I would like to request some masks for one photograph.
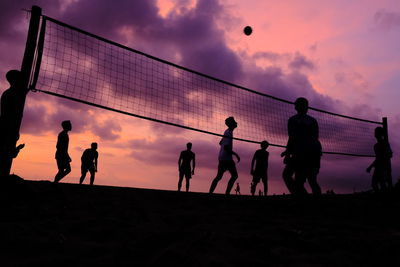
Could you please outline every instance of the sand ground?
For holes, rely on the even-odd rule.
[[[26,181],[24,190],[9,190],[2,187],[0,199],[0,266],[19,265],[86,266],[95,264],[114,265],[221,266],[400,266],[400,197],[393,195],[388,196],[367,194],[323,196],[319,198],[296,199],[289,196],[260,197],[212,195],[200,193],[183,193],[155,190],[69,184],[60,184],[56,188],[51,182],[40,182]]]

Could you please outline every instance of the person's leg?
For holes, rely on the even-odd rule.
[[[379,175],[375,167],[372,177],[372,180],[371,185],[373,189],[375,192],[379,192],[378,181],[379,181],[378,177]]]
[[[306,176],[304,172],[301,170],[295,172],[295,178],[294,182],[296,195],[301,195],[299,196],[305,195],[309,194],[308,193],[304,186],[306,180]]]
[[[321,196],[321,189],[318,183],[317,182],[317,174],[312,174],[308,177],[308,181],[310,186],[312,190],[313,195],[319,196],[320,194]]]
[[[15,137],[10,129],[7,129],[7,126],[0,125],[1,129],[0,128],[1,133],[0,138],[0,156],[1,160],[0,169],[0,177],[6,177],[11,174],[10,173],[11,168],[13,159],[13,156],[18,138]]]
[[[392,170],[390,161],[389,159],[389,163],[388,163],[386,168],[387,170],[386,174],[385,179],[386,180],[388,189],[391,190],[393,189],[392,174]]]
[[[224,173],[226,170],[226,163],[223,161],[219,161],[218,167],[218,171],[216,177],[214,178],[210,187],[209,193],[213,193],[218,183],[222,178]]]
[[[88,170],[87,169],[85,166],[82,166],[81,169],[81,175],[80,179],[79,184],[82,184],[86,176]]]
[[[57,164],[58,172],[55,176],[54,181],[54,183],[57,183],[62,179],[64,170],[64,164],[62,160],[58,159],[56,159]]]
[[[258,177],[255,175],[253,176],[253,180],[251,184],[251,193],[253,197],[255,194],[257,185],[259,181]]]
[[[182,181],[183,181],[184,173],[181,171],[179,171],[179,176],[178,187],[178,191],[181,191]]]
[[[62,179],[71,172],[71,167],[69,162],[65,164],[65,168],[61,178],[60,177],[60,181]]]
[[[380,190],[383,192],[387,191],[388,188],[387,183],[386,176],[387,174],[385,170],[381,170],[383,171],[380,174],[380,178],[379,176],[378,182],[380,186]]]
[[[264,187],[264,196],[267,196],[268,190],[268,183],[267,178],[266,176],[262,178],[262,180]]]
[[[320,169],[320,157],[318,156],[313,156],[311,159],[309,168],[307,176],[308,176],[308,181],[310,186],[312,190],[313,195],[318,196],[322,195],[321,194],[321,189],[317,181],[317,177]]]
[[[295,176],[294,182],[296,195],[302,196],[308,194],[307,190],[305,189],[304,185],[307,179],[307,159],[301,156],[298,156],[293,158],[293,160]]]
[[[191,177],[186,176],[186,192],[190,191],[189,190],[190,185],[190,181]]]
[[[233,187],[238,177],[238,172],[237,174],[236,166],[233,160],[231,161],[229,161],[228,171],[230,172],[231,176],[230,181],[229,179],[225,194],[228,195],[230,194],[231,190]]]
[[[93,168],[91,168],[90,170],[89,168],[90,176],[90,185],[92,186],[94,184],[95,176],[95,172]]]
[[[295,188],[296,190],[295,183],[293,177],[294,173],[294,169],[292,165],[293,164],[288,163],[285,167],[282,174],[282,177],[286,186],[288,190],[291,194],[295,194],[296,193]]]
[[[2,164],[0,166],[0,177],[2,178],[8,176],[10,174],[10,170],[12,165],[12,158],[9,154],[3,155],[5,154],[1,155],[2,160]]]

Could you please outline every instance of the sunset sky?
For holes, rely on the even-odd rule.
[[[312,0],[286,1],[195,0],[159,1],[142,0],[130,1],[62,0],[56,1],[1,1],[0,6],[0,89],[9,88],[4,76],[9,69],[20,69],[30,17],[21,9],[30,9],[33,4],[42,7],[44,14],[69,24],[152,55],[230,82],[292,101],[301,96],[307,97],[312,107],[332,109],[343,114],[374,120],[388,117],[390,142],[394,151],[393,166],[393,178],[396,182],[400,174],[398,151],[400,147],[400,113],[398,109],[400,80],[400,6],[398,1],[322,1]],[[191,191],[206,192],[216,173],[220,138],[147,121],[75,103],[39,93],[30,92],[27,98],[20,141],[27,145],[14,162],[12,172],[30,180],[53,180],[57,169],[54,157],[57,134],[61,130],[60,121],[70,119],[74,128],[70,133],[70,154],[72,158],[72,171],[62,182],[77,183],[80,175],[80,157],[84,149],[89,148],[91,142],[99,142],[99,169],[95,184],[175,190],[177,186],[177,164],[180,151],[185,149],[186,142],[192,142],[197,158],[196,173],[191,182]],[[329,189],[344,193],[369,189],[371,179],[365,170],[372,160],[339,156],[323,155],[319,182],[324,192]],[[258,145],[235,141],[234,148],[243,159],[237,166],[242,192],[248,194],[251,178],[249,171],[251,158]],[[270,193],[287,193],[281,178],[283,166],[280,154],[282,149],[270,148]],[[223,192],[230,174],[226,174],[216,191]],[[242,30],[247,24],[253,27],[253,35],[245,36]]]

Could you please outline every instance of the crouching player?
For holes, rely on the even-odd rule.
[[[80,179],[80,184],[82,184],[85,178],[88,171],[90,172],[90,185],[93,185],[95,177],[95,172],[97,172],[97,168],[98,156],[97,147],[98,147],[97,143],[92,143],[90,148],[85,150],[82,155],[81,160],[81,173],[82,175]]]

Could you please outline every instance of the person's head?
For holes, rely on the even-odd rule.
[[[376,127],[374,133],[376,139],[379,140],[383,140],[384,138],[385,132],[384,134],[384,129],[381,127]]]
[[[294,104],[295,104],[295,109],[298,113],[299,114],[306,114],[308,110],[308,101],[307,99],[303,97],[298,97],[300,98],[297,98]]]
[[[269,144],[269,142],[265,140],[263,141],[262,141],[260,145],[261,145],[261,148],[265,150],[266,149],[268,148]]]
[[[232,130],[236,128],[237,127],[237,123],[234,119],[234,117],[229,117],[225,120],[225,124],[229,127],[228,128]]]
[[[186,144],[187,150],[191,150],[192,146],[192,144],[193,143],[189,142]]]
[[[6,73],[6,78],[9,83],[10,83],[11,87],[17,86],[20,81],[21,83],[21,72],[18,70],[11,70]]]
[[[91,149],[96,150],[98,148],[98,144],[96,142],[92,142],[94,143],[91,143]]]
[[[72,125],[70,121],[68,120],[64,121],[61,123],[62,129],[63,127],[63,130],[67,131],[71,131],[72,129]]]

